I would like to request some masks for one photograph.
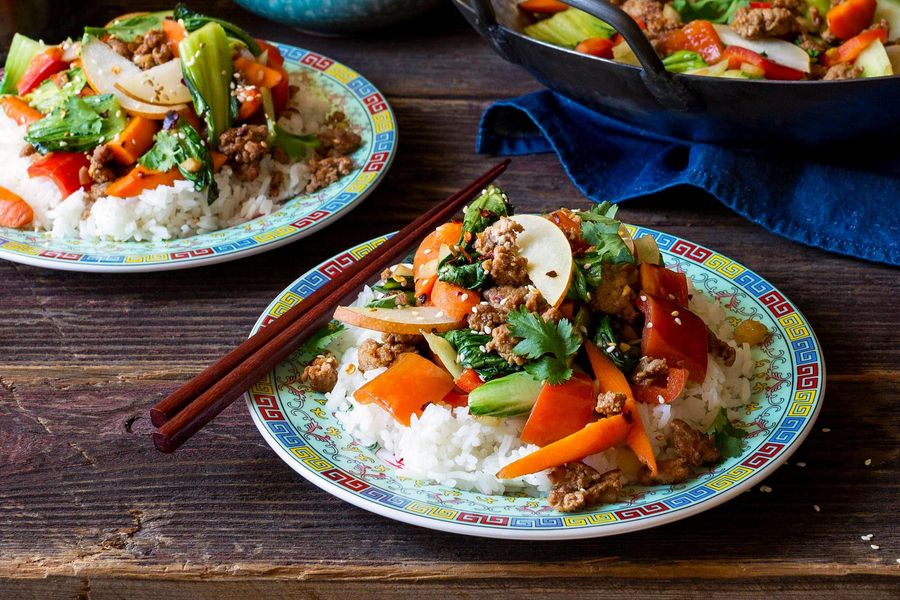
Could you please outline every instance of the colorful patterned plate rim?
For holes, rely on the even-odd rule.
[[[819,343],[806,318],[772,284],[742,265],[707,248],[666,233],[628,226],[633,236],[650,235],[657,240],[668,266],[684,270],[696,288],[719,299],[732,321],[752,317],[762,321],[772,333],[769,343],[754,351],[758,371],[751,384],[751,402],[743,411],[742,419],[752,431],[741,456],[727,460],[683,484],[634,488],[623,501],[581,513],[565,514],[550,510],[543,499],[508,496],[488,496],[473,492],[464,492],[429,482],[402,478],[384,451],[358,445],[324,407],[324,398],[299,382],[303,361],[311,358],[298,352],[262,379],[245,396],[254,423],[277,455],[307,480],[336,497],[377,514],[403,522],[447,532],[507,539],[567,539],[605,536],[648,528],[679,520],[717,506],[757,484],[783,463],[809,434],[822,405],[825,383],[825,368]],[[363,243],[321,264],[297,279],[270,304],[252,330],[256,332],[390,236]]]
[[[342,110],[363,138],[363,145],[353,156],[357,168],[339,181],[312,194],[302,194],[283,204],[281,208],[269,215],[219,231],[166,242],[103,242],[75,239],[54,239],[46,232],[38,233],[0,228],[0,258],[35,266],[69,271],[119,272],[174,270],[224,262],[270,250],[305,237],[335,221],[351,210],[374,190],[388,170],[396,152],[397,138],[396,120],[384,96],[363,76],[330,58],[290,45],[274,42],[284,55],[286,68],[308,72],[337,108]]]

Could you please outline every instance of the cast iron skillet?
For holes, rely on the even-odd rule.
[[[791,82],[734,79],[670,74],[635,21],[619,8],[604,0],[564,0],[567,4],[583,10],[609,23],[624,37],[643,67],[588,56],[535,40],[519,33],[513,0],[453,0],[465,17],[502,57],[527,69],[535,78],[549,88],[596,111],[659,134],[690,141],[699,141],[759,150],[777,150],[791,145],[827,156],[833,150],[822,144],[883,140],[900,132],[900,110],[895,109],[900,96],[900,76],[837,81],[807,81]]]

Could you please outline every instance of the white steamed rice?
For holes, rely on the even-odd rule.
[[[27,177],[27,168],[38,156],[22,156],[26,128],[0,112],[0,186],[6,187],[26,200],[34,211],[33,229],[40,231],[50,231],[53,237],[74,237],[121,241],[161,241],[205,233],[240,224],[276,210],[279,202],[303,192],[310,178],[305,160],[283,165],[266,156],[261,163],[259,177],[252,182],[242,182],[233,176],[231,168],[226,165],[214,176],[221,193],[212,205],[208,204],[206,190],[195,191],[192,184],[184,180],[177,181],[171,186],[161,186],[132,198],[101,197],[90,207],[81,189],[64,199],[55,184],[47,177]],[[326,96],[303,73],[291,73],[291,84],[300,88],[289,104],[297,112],[289,112],[278,121],[286,129],[295,133],[316,132],[321,128],[327,115],[334,110]],[[277,170],[284,174],[278,198],[268,197],[268,189],[273,175]]]
[[[515,489],[533,495],[545,495],[551,486],[545,472],[514,480],[499,480],[494,475],[500,468],[538,448],[518,440],[525,418],[479,420],[470,416],[465,408],[451,409],[433,404],[426,407],[421,417],[413,416],[409,427],[405,427],[377,405],[361,405],[352,398],[353,391],[386,370],[380,369],[364,372],[357,369],[357,347],[361,341],[380,334],[355,327],[348,327],[331,349],[339,359],[339,377],[335,388],[327,395],[329,408],[351,436],[364,445],[377,444],[393,454],[404,465],[398,474],[407,477],[434,481],[463,490],[475,490],[484,494],[499,494]],[[726,367],[720,359],[710,355],[707,376],[702,384],[689,383],[680,397],[670,404],[654,405],[638,403],[648,434],[658,458],[666,458],[673,451],[669,446],[672,420],[677,418],[705,431],[722,407],[728,408],[730,419],[738,419],[737,409],[750,401],[750,382],[755,366],[749,345],[738,346],[733,340],[733,328],[727,323],[725,309],[716,301],[694,290],[689,308],[700,316],[722,340],[736,349],[736,359],[732,366]],[[584,462],[601,472],[622,467],[624,484],[634,482],[635,461],[622,462],[623,453],[615,449],[585,458]],[[358,306],[375,297],[367,287],[355,302]]]

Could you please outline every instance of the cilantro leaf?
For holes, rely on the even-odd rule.
[[[618,207],[608,202],[603,202],[594,206],[588,211],[582,211],[578,213],[582,221],[581,232],[585,241],[593,247],[582,259],[582,264],[597,265],[601,263],[635,263],[634,257],[619,234],[620,222],[614,218]],[[596,279],[599,283],[599,271],[596,275]]]
[[[510,333],[514,336],[522,339],[513,349],[514,353],[535,361],[526,364],[523,369],[537,380],[555,384],[561,383],[569,379],[573,374],[567,359],[577,351],[581,343],[581,338],[574,331],[572,324],[566,319],[562,319],[558,322],[547,321],[521,307],[509,313],[508,322]]]
[[[722,458],[730,458],[738,456],[741,454],[743,447],[742,439],[748,435],[746,431],[734,426],[729,419],[727,413],[727,409],[721,408],[712,423],[708,433],[714,436],[716,445]]]
[[[177,168],[185,179],[192,182],[196,191],[207,189],[209,205],[214,202],[218,194],[218,188],[214,179],[212,159],[199,134],[194,127],[182,119],[179,119],[175,128],[161,131],[156,134],[154,146],[137,161],[146,168],[162,172]]]
[[[332,321],[325,327],[320,330],[306,341],[302,347],[302,351],[311,355],[316,356],[322,353],[345,329],[344,325],[336,321]]]

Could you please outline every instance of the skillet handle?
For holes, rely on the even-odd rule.
[[[606,22],[619,32],[632,50],[642,67],[641,77],[647,88],[662,105],[670,110],[689,111],[699,108],[700,104],[694,94],[668,72],[655,50],[635,20],[619,7],[612,4],[607,0],[561,0],[566,4],[584,11]]]
[[[505,37],[496,17],[491,0],[471,0],[471,6],[475,13],[476,17],[474,24],[475,29],[486,39],[497,53],[509,62],[516,62],[507,50],[507,45],[505,42]]]

